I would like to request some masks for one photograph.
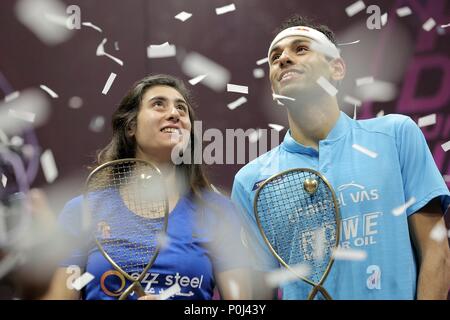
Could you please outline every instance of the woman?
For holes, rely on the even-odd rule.
[[[181,152],[190,152],[193,160],[193,148],[186,147],[188,140],[192,146],[194,138],[193,124],[195,117],[190,94],[181,81],[173,77],[165,75],[156,75],[147,77],[137,82],[123,99],[112,118],[113,134],[112,141],[98,154],[97,165],[113,160],[127,158],[136,158],[151,161],[162,171],[169,195],[168,243],[162,249],[153,265],[141,283],[147,295],[143,299],[152,299],[172,285],[178,283],[182,289],[172,299],[212,299],[215,286],[219,289],[222,299],[250,299],[249,274],[245,258],[246,254],[240,239],[240,225],[234,215],[235,211],[229,200],[209,190],[210,186],[200,164],[178,163],[180,158],[174,159]],[[90,241],[84,248],[80,248],[69,257],[55,275],[50,291],[45,298],[52,299],[117,299],[130,283],[124,286],[124,280],[100,253],[98,248]],[[80,235],[81,196],[67,203],[60,217],[60,223],[69,235],[76,237]],[[95,277],[83,290],[82,294],[74,289],[69,289],[73,276],[74,265],[90,273]],[[127,299],[136,299],[138,295],[132,294]],[[185,139],[185,132],[189,133],[189,139]]]

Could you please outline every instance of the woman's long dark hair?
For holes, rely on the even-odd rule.
[[[160,85],[169,86],[177,90],[183,96],[187,103],[189,111],[189,116],[191,123],[190,144],[191,160],[190,164],[182,163],[176,167],[185,176],[189,186],[194,195],[200,198],[203,190],[211,190],[210,184],[207,179],[201,164],[195,164],[194,157],[194,146],[197,138],[194,134],[194,121],[196,120],[193,107],[194,105],[192,97],[189,91],[181,80],[172,76],[161,74],[144,77],[142,80],[137,81],[122,100],[116,111],[112,114],[112,138],[108,145],[98,152],[96,165],[100,165],[109,161],[126,158],[131,158],[135,157],[136,143],[135,137],[129,134],[129,129],[136,125],[140,105],[145,92],[151,87]]]

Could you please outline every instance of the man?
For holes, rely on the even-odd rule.
[[[353,120],[340,111],[336,97],[324,89],[338,83],[345,75],[345,65],[336,46],[333,33],[325,26],[316,25],[301,17],[295,16],[286,22],[270,46],[268,53],[271,85],[274,94],[292,98],[282,100],[288,113],[289,129],[282,144],[243,167],[237,174],[233,185],[232,198],[243,210],[245,220],[256,233],[256,242],[251,244],[256,252],[264,251],[264,260],[258,262],[264,272],[278,267],[278,263],[270,254],[257,229],[253,209],[255,192],[262,181],[275,174],[291,168],[311,168],[320,172],[327,178],[339,199],[342,222],[340,246],[344,248],[364,250],[368,257],[362,261],[336,260],[323,286],[334,299],[446,299],[450,281],[449,249],[446,237],[434,241],[430,235],[430,231],[445,228],[443,216],[450,204],[450,194],[437,168],[421,131],[409,117],[396,115],[361,121]],[[283,299],[305,299],[313,287],[300,280],[283,286]],[[403,205],[406,209],[399,215],[393,214],[393,210]],[[361,146],[373,152],[371,157],[354,146]]]

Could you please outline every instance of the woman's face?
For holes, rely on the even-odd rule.
[[[191,128],[188,105],[185,99],[176,89],[169,86],[157,85],[147,89],[140,104],[135,128],[130,129],[131,135],[134,135],[136,142],[136,158],[152,160],[159,162],[166,162],[171,161],[171,153],[174,147],[181,143],[186,143],[186,139],[189,139]]]

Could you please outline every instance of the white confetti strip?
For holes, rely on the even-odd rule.
[[[43,170],[45,178],[48,183],[52,183],[57,177],[58,176],[58,172],[54,158],[52,151],[48,149],[44,152],[42,154],[40,158],[41,166]]]
[[[256,129],[258,130],[252,131],[248,136],[250,144],[251,143],[255,143],[260,139],[262,135],[262,130],[260,129]]]
[[[36,116],[34,113],[26,111],[20,110],[9,109],[9,116],[11,116],[17,119],[23,120],[28,122],[33,123],[35,120]]]
[[[276,94],[272,94],[273,100],[284,99],[284,100],[295,101],[295,98],[293,98],[281,95]]]
[[[255,78],[259,79],[264,77],[265,75],[264,69],[260,68],[256,68],[253,70],[253,74],[254,78]]]
[[[433,125],[436,123],[436,114],[431,114],[426,116],[425,116],[418,119],[418,125],[419,127],[423,127]]]
[[[191,85],[195,85],[202,81],[207,75],[200,75],[198,76],[193,78],[189,80],[189,82]]]
[[[236,100],[228,104],[227,107],[231,110],[233,110],[245,103],[247,102],[247,98],[245,97],[241,97]]]
[[[187,20],[192,17],[192,14],[184,11],[183,11],[179,13],[175,16],[175,19],[177,19],[183,22]]]
[[[366,77],[364,77],[356,79],[356,84],[357,86],[361,86],[374,83],[374,77],[370,76]]]
[[[397,97],[398,93],[398,89],[396,84],[384,81],[377,80],[372,83],[365,85],[358,86],[356,89],[357,94],[362,101],[385,102],[392,101]]]
[[[228,280],[230,299],[233,300],[238,300],[240,295],[240,289],[238,284],[235,280],[231,279],[229,280]]]
[[[284,106],[284,104],[278,100],[276,100],[277,104],[281,106]]]
[[[384,116],[384,110],[381,110],[377,113],[376,117],[380,117]]]
[[[158,295],[158,300],[166,300],[172,296],[177,294],[181,292],[181,288],[178,283],[176,283],[162,292],[162,293]]]
[[[208,76],[201,83],[218,92],[224,91],[231,77],[231,73],[227,69],[213,61],[204,56],[196,52],[192,52],[187,54],[185,58],[182,63],[182,69],[184,73],[190,77],[195,77],[202,74],[207,74]]]
[[[85,272],[85,273],[75,280],[73,281],[72,286],[72,287],[78,291],[79,291],[83,288],[90,282],[95,278],[91,273],[87,272]]]
[[[396,11],[397,15],[400,17],[404,17],[410,15],[411,15],[412,12],[411,9],[407,6],[399,8]]]
[[[364,7],[366,7],[363,1],[360,0],[356,2],[349,6],[345,9],[346,13],[350,18],[366,8]]]
[[[447,142],[441,145],[441,146],[445,153],[446,152],[449,150],[450,150],[450,141],[447,141]]]
[[[429,31],[433,29],[436,25],[436,23],[434,19],[433,18],[429,18],[422,26],[422,27],[425,31]]]
[[[385,26],[387,23],[388,17],[388,13],[384,13],[381,17],[381,22],[382,26]]]
[[[102,91],[102,94],[106,95],[110,89],[111,86],[116,77],[116,75],[115,73],[111,73]]]
[[[10,102],[16,99],[20,96],[20,92],[18,91],[14,91],[16,92],[13,92],[5,96],[4,101],[6,103]]]
[[[82,22],[82,25],[89,27],[101,33],[102,31],[102,29],[95,25],[90,22]]]
[[[17,136],[13,136],[10,141],[10,143],[14,146],[18,147],[22,147],[24,144],[24,139],[21,137]]]
[[[119,45],[117,41],[114,43],[115,49],[117,51],[119,51]]]
[[[221,7],[215,9],[217,15],[221,15],[230,12],[237,10],[233,2],[232,4],[231,4]]]
[[[233,92],[237,93],[248,94],[248,87],[246,86],[237,85],[233,84],[227,84],[227,92]]]
[[[256,62],[257,65],[261,65],[268,62],[268,57],[260,59],[257,61]]]
[[[354,41],[345,43],[341,43],[337,45],[339,46],[343,46],[356,44],[360,42],[360,40],[358,40]]]
[[[367,257],[367,252],[363,250],[351,249],[338,248],[334,250],[333,251],[333,255],[334,259],[339,260],[343,260],[360,261],[365,260]]]
[[[283,126],[276,124],[270,124],[272,123],[268,124],[269,127],[279,132],[284,129],[284,126]]]
[[[40,85],[40,88],[46,92],[53,98],[58,98],[58,95],[52,90],[48,87],[44,85]]]
[[[170,243],[170,239],[168,235],[164,232],[159,232],[157,236],[157,242],[162,250],[168,247]]]
[[[330,96],[334,96],[336,95],[338,91],[327,79],[322,76],[316,81]]]
[[[433,228],[430,233],[430,239],[431,239],[437,242],[441,242],[445,240],[447,237],[447,231],[446,227],[442,224],[441,223],[437,223]]]
[[[106,45],[107,40],[108,39],[104,38],[97,48],[96,51],[96,56],[105,56],[111,59],[120,65],[123,66],[123,61],[105,52],[104,47],[105,43]]]
[[[331,47],[331,46],[312,41],[310,45],[310,49],[317,52],[324,54],[326,56],[334,59],[339,58],[339,48],[337,52],[334,48]]]
[[[212,189],[215,193],[221,194],[221,192],[212,184],[210,184],[210,185]]]
[[[307,277],[310,273],[310,267],[305,264],[299,264],[291,267],[291,271],[287,269],[280,269],[270,272],[266,274],[265,279],[266,283],[271,287],[275,288],[292,281],[298,281],[300,277]]]
[[[362,105],[362,102],[359,100],[351,96],[347,95],[344,98],[344,102],[346,102],[352,105],[358,106],[358,107]]]
[[[167,42],[164,43],[160,45],[150,45],[147,49],[147,54],[148,58],[163,58],[172,57],[176,55],[176,46],[172,45]]]
[[[444,175],[443,177],[445,182],[450,182],[450,175]]]
[[[392,214],[395,216],[399,216],[403,214],[408,208],[416,202],[416,201],[415,197],[411,197],[406,203],[392,210]]]
[[[442,28],[445,28],[450,27],[450,23],[448,24],[439,26]]]
[[[83,102],[82,98],[78,97],[79,96],[75,96],[70,98],[68,104],[70,108],[74,109],[78,109],[82,107],[83,103]]]
[[[6,176],[3,174],[2,173],[1,182],[2,184],[4,188],[5,188],[7,184],[7,180],[8,180]]]
[[[353,144],[352,147],[353,148],[358,151],[365,154],[370,157],[372,158],[376,158],[378,155],[378,154],[368,149],[357,144]]]
[[[100,132],[103,130],[105,123],[105,118],[102,116],[95,116],[91,121],[89,125],[89,129],[94,132]]]

